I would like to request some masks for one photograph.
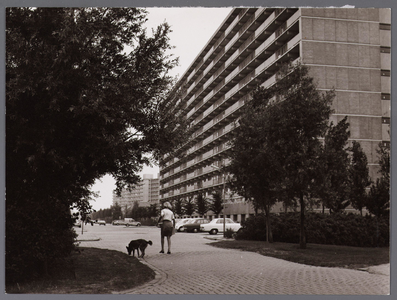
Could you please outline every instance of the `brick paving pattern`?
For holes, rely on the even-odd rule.
[[[154,237],[150,229],[138,229],[142,231],[134,231],[134,237],[141,238],[140,234],[149,235],[155,245],[147,248],[145,258],[140,260],[152,268],[156,273],[156,279],[134,289],[117,293],[126,294],[259,294],[282,295],[388,295],[390,291],[390,280],[389,265],[382,267],[383,272],[372,272],[357,270],[309,266],[264,256],[254,253],[235,250],[217,248],[207,245],[208,241],[203,234],[177,234],[173,238],[172,255],[159,254],[159,241],[157,230]],[[125,247],[127,238],[116,238],[114,234],[101,236],[100,241],[93,241],[81,242],[81,246],[104,248],[126,252]],[[128,234],[128,238],[133,235]]]

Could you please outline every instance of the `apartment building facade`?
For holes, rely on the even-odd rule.
[[[134,189],[130,191],[126,190],[123,190],[119,198],[114,192],[113,197],[113,205],[118,204],[122,209],[124,211],[132,208],[135,202],[139,202],[138,203],[140,207],[148,207],[153,204],[159,204],[159,179],[154,177],[152,174],[144,174],[141,182],[136,185]]]
[[[191,140],[179,149],[184,156],[166,157],[165,163],[160,169],[160,201],[172,201],[176,199],[194,197],[200,193],[209,198],[214,190],[223,191],[226,176],[220,172],[219,167],[228,163],[228,141],[242,107],[249,100],[252,89],[259,84],[265,87],[273,84],[276,80],[275,73],[280,63],[288,61],[298,61],[310,67],[310,74],[315,80],[320,90],[335,89],[336,95],[333,105],[335,112],[330,119],[335,123],[347,116],[350,124],[351,140],[356,140],[360,142],[368,158],[371,176],[375,178],[377,170],[377,156],[376,149],[381,142],[389,145],[391,86],[390,76],[391,62],[391,13],[389,9],[367,8],[234,8],[177,83],[186,88],[177,107],[178,111],[186,116],[195,131]],[[241,197],[225,190],[226,207],[224,213],[239,222],[253,212],[252,206]],[[274,207],[277,212],[282,207]]]

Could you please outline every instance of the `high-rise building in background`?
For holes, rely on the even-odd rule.
[[[209,198],[214,190],[223,190],[224,178],[217,167],[227,164],[228,142],[236,120],[245,102],[249,100],[252,89],[259,84],[265,87],[272,85],[276,81],[275,73],[280,63],[288,61],[299,62],[310,67],[310,75],[316,80],[319,90],[335,89],[336,95],[333,105],[335,112],[330,118],[335,124],[347,115],[350,126],[350,141],[355,140],[360,142],[368,158],[371,176],[375,178],[378,167],[376,149],[380,142],[389,144],[391,84],[390,80],[391,62],[391,13],[389,9],[367,8],[234,8],[177,83],[186,88],[177,108],[188,119],[195,130],[191,140],[180,149],[185,155],[183,159],[170,156],[166,158],[166,162],[160,169],[160,201],[172,201],[178,198],[188,199],[200,193]],[[245,202],[243,198],[225,191],[227,196],[226,215],[240,221],[253,212],[251,205]],[[283,208],[276,207],[277,212]]]
[[[131,209],[137,201],[140,207],[148,207],[152,204],[159,204],[159,178],[153,178],[153,175],[149,174],[144,174],[141,182],[135,186],[135,188],[130,191],[126,190],[123,190],[119,198],[114,192],[113,197],[113,206],[117,203],[125,213],[126,209]]]

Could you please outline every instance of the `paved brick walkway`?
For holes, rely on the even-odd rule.
[[[159,254],[158,238],[156,246],[148,247],[146,258],[140,260],[156,271],[156,278],[150,282],[131,290],[123,291],[122,294],[239,294],[326,295],[386,295],[390,293],[390,278],[389,265],[382,266],[365,271],[335,268],[318,267],[303,265],[244,251],[216,248],[206,244],[210,242],[202,235],[179,233],[173,237],[173,250],[171,255]],[[81,242],[81,246],[86,246],[125,251],[125,242],[116,243],[110,235],[98,241]],[[89,240],[89,234],[84,237]],[[135,231],[136,235],[142,232]],[[144,232],[146,236],[149,232]]]

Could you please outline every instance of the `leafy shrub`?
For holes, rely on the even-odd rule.
[[[312,213],[307,213],[305,217],[306,239],[308,243],[353,246],[364,247],[389,246],[390,239],[389,236],[389,217],[377,218],[369,215],[365,216],[349,213],[330,214]],[[300,231],[300,213],[291,212],[278,215],[271,214],[271,227],[273,235],[273,242],[299,243]],[[243,229],[236,235],[236,239],[257,240],[266,240],[266,225],[264,215],[258,215],[249,218],[242,223]]]
[[[225,233],[225,237],[228,238],[233,238],[235,234],[235,231],[233,229],[229,228],[230,229],[226,229]]]

